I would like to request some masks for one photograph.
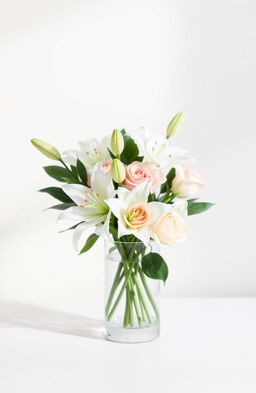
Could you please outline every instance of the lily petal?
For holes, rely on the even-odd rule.
[[[73,236],[73,245],[76,250],[79,251],[79,247],[78,245],[81,238],[85,231],[89,228],[91,228],[92,225],[85,222],[83,222],[74,229]]]
[[[102,237],[107,240],[112,241],[112,239],[109,232],[109,225],[110,221],[111,211],[108,212],[108,213],[104,224],[99,224],[97,227],[96,225],[95,234]]]
[[[71,220],[76,221],[84,221],[86,217],[85,214],[85,209],[77,206],[73,206],[75,207],[71,207],[61,212],[57,219],[57,221],[61,219]]]
[[[64,184],[62,187],[63,191],[79,206],[80,205],[84,205],[84,201],[86,196],[86,192],[88,189],[88,188],[82,185],[78,184]]]
[[[99,198],[103,200],[113,196],[114,192],[114,188],[112,180],[110,170],[108,173],[104,173],[102,169],[102,162],[99,162],[93,167],[90,180],[92,189],[93,189],[99,194]]]

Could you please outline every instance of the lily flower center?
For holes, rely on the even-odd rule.
[[[86,199],[84,199],[85,204],[80,205],[80,207],[87,208],[95,209],[97,211],[97,215],[106,215],[108,212],[109,208],[108,206],[96,191],[91,188],[86,193]]]

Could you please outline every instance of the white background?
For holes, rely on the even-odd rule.
[[[255,79],[256,59],[255,2],[243,0],[207,1],[201,0],[143,1],[15,0],[7,1],[0,0],[0,125],[1,143],[0,166],[1,181],[0,260],[0,297],[33,299],[99,296],[103,291],[103,244],[98,244],[88,254],[78,257],[72,247],[71,233],[57,234],[56,211],[41,212],[54,203],[54,199],[34,191],[54,184],[40,167],[53,164],[33,148],[29,141],[34,136],[56,145],[62,151],[76,147],[76,141],[96,137],[101,137],[114,128],[133,128],[143,125],[162,133],[173,114],[182,109],[186,114],[186,120],[174,142],[177,146],[187,149],[197,158],[198,169],[207,183],[201,194],[203,200],[216,202],[216,206],[203,215],[191,217],[191,235],[182,246],[173,247],[166,252],[170,270],[170,277],[164,289],[164,296],[256,296],[255,231]]]

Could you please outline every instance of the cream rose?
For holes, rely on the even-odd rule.
[[[187,201],[178,201],[173,204],[169,206],[169,211],[162,216],[150,226],[153,235],[161,244],[169,246],[175,243],[180,243],[185,240],[188,230],[188,224],[186,220],[187,214]]]
[[[188,198],[194,196],[204,184],[203,180],[196,171],[191,168],[187,166],[183,166],[183,171],[181,172],[176,172],[176,175],[172,182],[172,191],[175,195],[176,196],[182,198]]]
[[[123,184],[127,189],[132,190],[136,186],[148,180],[149,184],[150,192],[155,192],[160,185],[166,180],[165,176],[162,174],[161,170],[154,165],[149,163],[144,163],[136,161],[126,166],[126,176]]]

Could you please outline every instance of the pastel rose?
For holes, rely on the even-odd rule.
[[[142,183],[146,180],[149,180],[149,184],[150,192],[155,192],[160,185],[165,182],[166,178],[162,173],[160,169],[159,169],[154,165],[149,163],[145,163],[136,161],[126,166],[126,177],[123,184],[127,189],[132,190],[136,186]]]
[[[160,243],[168,246],[173,244],[182,242],[186,237],[188,229],[188,225],[185,219],[175,211],[170,211],[170,212],[161,217],[158,221],[154,222],[151,226],[152,231],[157,238]]]
[[[127,227],[134,229],[142,228],[143,227],[147,226],[151,223],[152,217],[152,211],[148,203],[136,203],[129,208],[128,213],[128,214],[124,216],[124,219],[126,223]]]
[[[172,191],[175,195],[176,196],[182,198],[188,198],[194,196],[204,184],[203,180],[196,171],[191,168],[187,166],[183,166],[183,173],[181,172],[176,172],[176,175],[172,182]]]

